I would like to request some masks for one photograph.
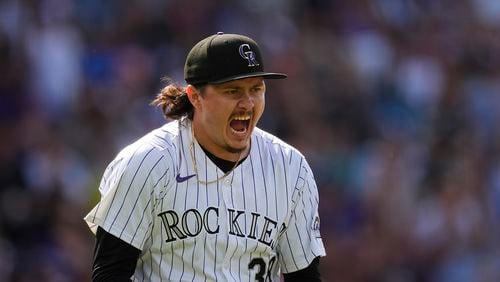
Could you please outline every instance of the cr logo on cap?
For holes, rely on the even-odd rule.
[[[248,66],[250,67],[255,66],[259,66],[259,64],[256,59],[255,56],[255,54],[251,49],[249,45],[250,44],[241,44],[239,48],[239,53],[241,57],[247,60],[248,60]]]

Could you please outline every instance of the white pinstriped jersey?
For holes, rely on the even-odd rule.
[[[133,277],[135,281],[279,281],[280,273],[293,272],[307,267],[315,257],[326,255],[319,231],[318,192],[311,170],[302,154],[279,139],[257,128],[252,133],[250,154],[236,169],[223,179],[207,185],[197,182],[197,176],[201,180],[210,181],[222,176],[223,172],[209,159],[196,141],[193,146],[198,173],[196,177],[190,152],[191,136],[189,119],[169,123],[151,132],[119,153],[106,169],[99,188],[102,196],[100,201],[84,218],[95,233],[97,226],[142,250]]]

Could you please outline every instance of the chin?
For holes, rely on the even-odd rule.
[[[234,153],[240,153],[244,151],[244,150],[248,148],[249,144],[248,140],[244,140],[246,141],[234,143],[232,144],[228,144],[227,149],[229,152]]]
[[[229,146],[225,149],[230,153],[235,154],[239,154],[243,152],[246,148],[247,147],[237,147]]]

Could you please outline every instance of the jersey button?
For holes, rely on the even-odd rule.
[[[224,183],[226,186],[230,186],[231,182],[230,179],[226,179],[224,182]]]

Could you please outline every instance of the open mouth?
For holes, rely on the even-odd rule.
[[[233,133],[240,134],[245,134],[248,130],[250,124],[250,120],[251,116],[248,114],[244,114],[246,115],[238,115],[233,117],[230,122],[230,128],[232,129]]]

